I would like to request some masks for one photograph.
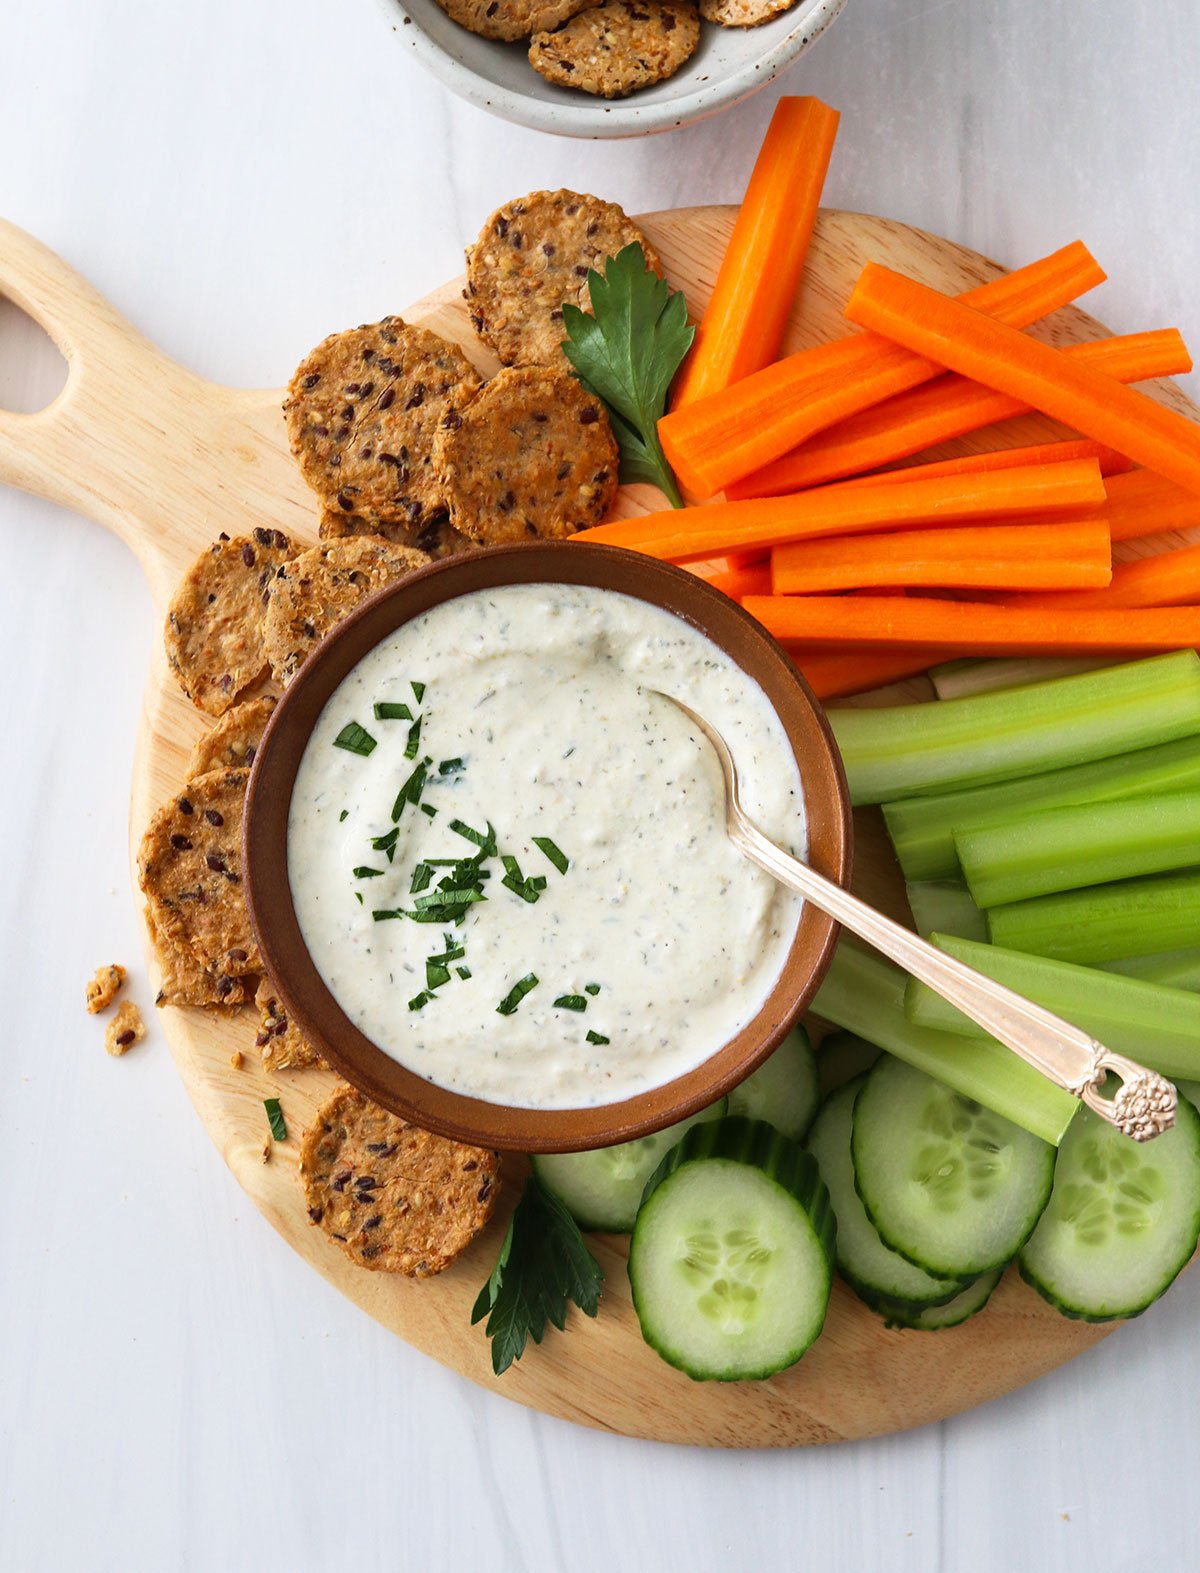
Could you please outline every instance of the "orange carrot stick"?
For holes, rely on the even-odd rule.
[[[708,497],[800,443],[815,432],[939,374],[943,368],[936,362],[903,350],[876,334],[859,334],[807,349],[763,368],[729,388],[669,412],[657,427],[668,459],[684,487],[698,497]],[[976,309],[991,313],[1017,327],[1026,326],[1100,283],[1105,275],[1082,243],[1076,242],[1051,255],[967,292],[962,298]]]
[[[769,558],[761,557],[752,563],[736,557],[727,556],[683,564],[687,569],[732,598],[740,600],[742,596],[749,594],[771,594],[771,570]]]
[[[1140,392],[1122,386],[1056,350],[930,288],[873,262],[864,268],[845,311],[850,318],[987,385],[1063,421],[1084,435],[1117,447],[1135,461],[1189,489],[1200,492],[1200,425]]]
[[[771,363],[779,352],[799,283],[840,118],[838,113],[814,97],[784,97],[778,101],[736,220],[718,275],[694,342],[672,389],[671,408],[679,408],[720,390]]]
[[[1141,608],[1200,604],[1200,544],[1114,566],[1110,586],[1097,590],[1013,597],[1010,604],[1056,610],[1060,609]]]
[[[971,453],[936,462],[880,471],[844,482],[846,486],[866,487],[897,480],[915,480],[1040,464],[1064,462],[1080,458],[1096,457],[1104,477],[1126,473],[1132,468],[1131,461],[1114,450],[1089,439],[1067,439],[1032,445]]]
[[[1135,539],[1165,532],[1200,527],[1200,496],[1151,470],[1135,470],[1127,475],[1116,476],[1108,483],[1106,502],[1098,512],[1108,525],[1114,542]]]
[[[823,699],[861,693],[920,674],[947,657],[941,650],[870,651],[864,652],[827,653],[804,648],[793,653],[793,659],[816,696]]]
[[[1115,609],[1056,611],[949,599],[833,596],[751,596],[743,599],[744,608],[785,644],[846,644],[890,649],[967,650],[975,656],[1064,655],[1161,651],[1200,646],[1200,608]]]
[[[772,594],[825,594],[842,590],[893,586],[958,589],[1017,590],[1075,590],[1103,588],[1112,579],[1111,540],[1103,523],[1085,522],[960,526],[808,541],[776,547],[770,556]]]
[[[947,375],[927,386],[891,399],[812,438],[808,443],[726,488],[731,499],[781,495],[875,469],[1011,417],[1029,413],[1030,405],[962,377]],[[1190,372],[1193,363],[1180,334],[1174,329],[1140,333],[1067,346],[1062,353],[1122,383]]]
[[[828,487],[786,498],[711,504],[614,521],[578,533],[572,540],[627,547],[661,559],[684,562],[734,551],[761,550],[795,539],[896,529],[911,525],[1094,508],[1104,500],[1104,484],[1094,458],[1066,463],[865,488]]]

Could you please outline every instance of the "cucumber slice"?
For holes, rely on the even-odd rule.
[[[879,1047],[849,1031],[835,1031],[822,1040],[817,1053],[818,1084],[821,1098],[826,1098],[839,1088],[871,1068],[883,1052]]]
[[[896,1058],[886,1055],[873,1069],[859,1093],[853,1114],[852,1151],[856,1182],[869,1217],[887,1245],[931,1274],[967,1281],[1012,1260],[1030,1235],[1050,1195],[1055,1148]]]
[[[784,1135],[796,1141],[802,1140],[811,1124],[819,1102],[816,1062],[809,1036],[803,1026],[796,1026],[762,1065],[728,1095],[728,1114],[766,1120]]]
[[[823,1104],[806,1144],[816,1160],[829,1194],[837,1224],[836,1257],[839,1272],[858,1296],[875,1309],[890,1309],[900,1302],[910,1314],[916,1314],[919,1308],[952,1300],[963,1288],[962,1282],[931,1276],[885,1246],[868,1216],[856,1191],[851,1150],[851,1137],[855,1101],[866,1076],[861,1075],[835,1091]]]
[[[1175,1126],[1153,1140],[1137,1144],[1082,1107],[1061,1145],[1050,1202],[1020,1257],[1020,1271],[1045,1299],[1069,1317],[1096,1322],[1135,1316],[1160,1297],[1189,1260],[1200,1237],[1200,1117],[1186,1097],[1179,1102]]]
[[[831,1289],[835,1224],[827,1193],[812,1156],[765,1122],[728,1117],[696,1126],[669,1152],[649,1182],[632,1236],[628,1267],[634,1304],[645,1340],[669,1363],[697,1380],[762,1379],[795,1363],[815,1341],[823,1324]]]
[[[581,1228],[593,1232],[629,1233],[633,1228],[646,1183],[664,1157],[689,1129],[699,1123],[719,1119],[726,1113],[727,1100],[723,1098],[703,1111],[649,1136],[600,1149],[564,1154],[535,1154],[530,1161],[539,1180],[560,1198]]]
[[[932,1331],[957,1326],[983,1309],[1003,1275],[1003,1269],[998,1269],[977,1279],[945,1304],[913,1309],[901,1305],[876,1307],[884,1313],[887,1326]]]

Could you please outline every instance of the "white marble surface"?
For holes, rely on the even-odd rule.
[[[1183,1570],[1197,1563],[1188,1499],[1200,1456],[1200,1271],[1149,1314],[1052,1378],[948,1424],[863,1445],[777,1455],[672,1450],[571,1429],[479,1392],[388,1336],[308,1271],[245,1202],[197,1122],[158,1032],[125,1061],[109,1061],[79,1001],[83,981],[97,962],[140,955],[124,854],[128,773],[146,654],[157,631],[131,559],[95,527],[24,497],[0,491],[0,668],[7,762],[0,774],[5,1031],[0,1063],[0,1566],[9,1571],[380,1567],[563,1570],[827,1567],[889,1570]],[[458,269],[461,245],[496,201],[532,187],[577,184],[641,209],[736,197],[777,88],[723,118],[666,138],[604,146],[562,142],[507,127],[455,102],[392,43],[374,0],[217,0],[192,8],[140,0],[11,0],[0,8],[0,212],[58,248],[171,354],[225,382],[279,383],[305,347],[330,328],[397,309]],[[829,200],[912,220],[1016,263],[1081,233],[1113,274],[1095,306],[1118,329],[1174,323],[1199,342],[1200,39],[1189,0],[851,0],[843,19],[787,81],[845,110]],[[34,405],[54,390],[54,358],[12,311],[0,307],[0,403]],[[154,1019],[142,977],[133,992]]]

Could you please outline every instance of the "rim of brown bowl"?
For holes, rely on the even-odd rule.
[[[518,584],[583,584],[634,596],[673,613],[708,636],[761,685],[780,718],[799,767],[805,795],[810,860],[819,871],[843,884],[849,882],[853,836],[849,796],[836,744],[822,709],[780,645],[735,602],[689,572],[620,548],[563,541],[498,546],[432,564],[372,596],[325,637],[290,681],[256,752],[248,786],[243,832],[243,873],[250,920],[268,972],[290,1018],[334,1069],[371,1099],[423,1128],[475,1145],[526,1152],[566,1152],[598,1147],[650,1134],[699,1111],[738,1084],[776,1048],[816,992],[836,946],[838,925],[806,901],[783,969],[762,1007],[737,1035],[688,1073],[617,1103],[543,1111],[490,1102],[437,1086],[393,1059],[350,1021],[316,969],[303,938],[292,902],[287,861],[287,823],[296,773],[313,727],[331,694],[360,659],[397,628],[436,605],[474,591]]]

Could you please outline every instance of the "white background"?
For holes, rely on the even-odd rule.
[[[0,677],[4,742],[0,775],[0,904],[5,1004],[0,1078],[0,1568],[8,1570],[445,1569],[532,1570],[854,1568],[875,1571],[1194,1568],[1190,1505],[1200,1461],[1200,1271],[1145,1317],[1054,1376],[954,1422],[867,1444],[781,1454],[670,1449],[572,1429],[475,1390],[384,1332],[307,1270],[242,1198],[194,1115],[156,1027],[143,977],[133,983],[152,1036],[124,1061],[109,1060],[80,996],[97,962],[141,957],[126,866],[126,793],[142,678],[156,629],[132,559],[96,527],[12,492],[0,493]],[[197,371],[230,383],[277,385],[324,332],[402,308],[461,267],[461,247],[497,202],[531,188],[574,185],[643,209],[737,198],[778,86],[727,115],[668,137],[609,144],[574,143],[508,127],[450,98],[393,39],[375,0],[2,0],[0,11],[0,211],[60,251],[152,337]],[[1192,0],[850,0],[842,20],[786,80],[845,111],[826,200],[925,225],[1016,264],[1082,235],[1112,274],[1093,308],[1119,331],[1174,323],[1200,343],[1200,39]],[[13,310],[0,306],[0,402],[34,408],[55,390],[54,356]]]

